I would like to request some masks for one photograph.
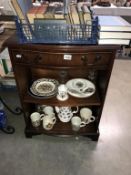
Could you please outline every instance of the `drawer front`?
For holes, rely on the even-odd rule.
[[[85,62],[85,64],[96,66],[103,65],[108,65],[110,61],[110,60],[112,57],[112,53],[110,52],[95,52],[97,53],[93,52],[95,53],[89,53],[91,54],[87,55],[87,58],[83,56],[83,58]]]
[[[39,54],[35,61],[39,64],[49,65],[56,66],[88,66],[103,65],[107,65],[109,62],[111,55],[111,53],[107,53],[107,52],[105,53],[92,53],[82,54],[76,53],[78,54]]]
[[[16,63],[33,64],[34,63],[34,59],[36,55],[32,52],[26,51],[28,52],[16,51],[17,50],[13,51],[13,61]]]
[[[73,54],[53,53],[43,53],[27,51],[19,52],[21,51],[13,51],[13,57],[15,62],[18,63],[32,64],[52,66],[69,66],[67,67],[76,66],[93,66],[106,65],[109,63],[111,55],[111,53],[105,52],[98,52],[82,54],[77,53]]]

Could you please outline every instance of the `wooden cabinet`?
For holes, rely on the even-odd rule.
[[[25,123],[25,133],[26,137],[31,137],[34,135],[45,133],[51,135],[81,135],[89,137],[93,140],[98,140],[99,134],[99,124],[106,94],[109,81],[114,61],[116,50],[119,48],[116,46],[106,46],[102,45],[100,46],[96,45],[92,46],[89,45],[85,46],[71,45],[57,45],[23,44],[19,44],[15,38],[11,38],[6,44],[8,46],[11,59],[16,80],[21,102],[24,113]],[[89,124],[82,128],[77,132],[72,131],[71,122],[65,123],[61,122],[57,117],[57,121],[52,130],[48,131],[43,129],[42,125],[36,129],[32,125],[30,119],[30,114],[36,110],[36,106],[40,104],[49,105],[54,106],[70,106],[72,107],[79,106],[79,112],[82,107],[89,107],[92,111],[95,117],[95,121]],[[53,78],[59,81],[59,83],[65,83],[69,80],[73,78],[85,78],[91,81],[95,84],[96,90],[95,94],[90,97],[86,98],[78,98],[70,96],[68,100],[62,102],[62,101],[57,100],[56,96],[51,98],[46,99],[42,99],[32,96],[29,92],[30,87],[33,82],[39,78]],[[77,116],[81,115],[78,111]]]

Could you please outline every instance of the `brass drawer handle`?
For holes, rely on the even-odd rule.
[[[88,59],[87,55],[83,55],[82,57],[81,55],[81,59],[83,63],[83,65],[87,65],[88,61]]]

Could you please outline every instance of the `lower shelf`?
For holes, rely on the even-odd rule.
[[[95,122],[93,122],[80,129],[78,132],[74,132],[72,129],[71,124],[70,122],[66,123],[65,123],[58,121],[54,126],[52,130],[48,131],[43,129],[42,124],[38,127],[37,128],[33,127],[31,123],[29,123],[26,127],[25,131],[25,135],[28,137],[32,137],[34,135],[43,134],[54,135],[58,135],[60,136],[65,135],[63,136],[68,135],[78,135],[90,137],[92,136],[96,136],[97,137],[93,139],[96,140],[97,140],[99,136],[99,132]]]

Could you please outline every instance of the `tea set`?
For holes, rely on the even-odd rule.
[[[74,131],[79,131],[80,128],[85,126],[91,122],[92,122],[96,119],[95,118],[92,114],[92,110],[87,107],[84,107],[79,110],[78,106],[74,107],[64,106],[55,106],[55,107],[43,105],[37,105],[37,109],[35,110],[38,112],[33,112],[30,116],[31,121],[33,126],[36,127],[40,126],[42,120],[42,125],[45,130],[52,130],[57,120],[56,115],[56,113],[60,121],[66,123],[71,121],[72,129]],[[51,89],[50,92],[46,93],[46,95],[52,95],[52,93],[56,93],[57,92],[56,98],[60,101],[64,101],[68,99],[70,95],[75,97],[82,98],[88,97],[94,94],[95,92],[95,86],[93,83],[86,79],[79,78],[75,78],[70,80],[65,84],[59,84],[56,80],[52,79],[39,79],[35,81],[31,88],[34,94],[34,88],[39,94],[41,91],[41,95],[45,94],[45,91],[42,90],[43,88],[47,90],[47,84],[48,86],[48,90]],[[38,87],[35,85],[39,85],[39,88],[35,88]],[[78,113],[79,111],[80,116],[79,118]],[[49,87],[50,84],[50,89]]]
[[[56,115],[56,113],[60,121],[66,123],[71,121],[72,130],[75,131],[79,131],[81,127],[85,127],[88,124],[94,121],[95,119],[96,118],[92,115],[92,111],[90,108],[86,107],[81,108],[80,111],[80,118],[77,114],[79,111],[78,107],[70,107],[64,106],[60,107],[56,106],[53,108],[52,106],[38,105],[37,107],[37,111],[39,112],[33,112],[30,116],[30,117],[33,127],[38,127],[41,125],[41,121],[42,121],[42,125],[43,129],[48,130],[46,131],[52,130],[57,120]]]

